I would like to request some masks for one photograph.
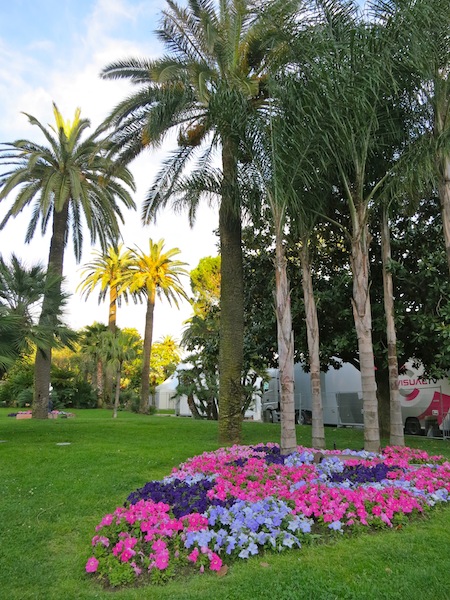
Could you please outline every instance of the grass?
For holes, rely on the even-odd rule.
[[[269,554],[233,564],[225,578],[207,575],[171,582],[167,586],[113,591],[104,590],[85,575],[84,564],[90,553],[90,540],[101,517],[123,503],[130,492],[152,479],[160,479],[188,457],[217,448],[217,423],[174,418],[147,417],[123,412],[114,421],[109,411],[76,411],[76,418],[44,421],[18,420],[6,417],[10,409],[0,409],[1,504],[0,537],[0,597],[9,600],[88,600],[92,599],[131,600],[262,600],[401,599],[450,599],[448,583],[448,547],[450,540],[450,507],[437,509],[428,517],[399,530],[341,539],[332,545],[315,545],[277,555]],[[364,443],[362,430],[326,428],[327,447],[360,449]],[[280,425],[244,422],[244,443],[279,441]],[[409,436],[406,443],[434,454],[443,454],[450,459],[450,442]],[[311,427],[298,426],[298,444],[311,445]]]

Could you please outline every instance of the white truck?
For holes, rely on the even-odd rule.
[[[450,383],[448,379],[440,380],[422,379],[420,371],[414,370],[411,363],[407,363],[403,370],[404,374],[399,376],[399,387],[405,433],[418,436],[424,432],[430,435],[450,435]],[[360,372],[351,363],[343,363],[339,369],[331,368],[326,372],[321,372],[321,388],[324,424],[338,426],[363,426],[363,403]],[[296,422],[303,424],[311,423],[312,413],[310,379],[309,374],[304,371],[302,363],[296,363],[294,367],[294,389]],[[264,385],[261,408],[264,422],[278,422],[280,418],[279,391],[279,378],[278,369],[268,369],[269,380]]]

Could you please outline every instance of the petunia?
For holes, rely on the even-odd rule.
[[[98,559],[94,557],[90,557],[87,562],[85,568],[85,569],[87,573],[92,573],[96,572],[98,567],[99,563]]]

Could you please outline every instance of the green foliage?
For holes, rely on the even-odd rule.
[[[154,387],[160,384],[172,375],[175,371],[181,359],[179,347],[175,339],[170,336],[166,336],[165,338],[152,344],[152,347],[150,363],[150,378],[151,386]]]
[[[221,260],[220,255],[215,257],[207,257],[201,258],[197,267],[190,272],[191,288],[194,295],[192,302],[194,313],[196,315],[204,316],[204,314],[212,306],[218,306],[220,299],[220,276]]]
[[[17,399],[15,403],[16,406],[20,408],[29,407],[31,407],[33,399],[33,391],[32,387],[28,387],[30,388],[22,389],[17,395]]]
[[[32,400],[33,378],[33,366],[31,358],[26,358],[16,361],[13,366],[3,378],[0,385],[0,403],[9,406],[19,406],[19,397],[27,402],[30,396],[29,391],[31,389],[31,398]]]

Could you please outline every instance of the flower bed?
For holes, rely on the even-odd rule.
[[[234,446],[196,456],[181,465],[162,481],[152,481],[130,494],[124,506],[103,517],[92,540],[92,554],[86,565],[86,572],[95,574],[102,582],[113,587],[138,582],[162,583],[188,569],[224,572],[233,559],[244,559],[267,550],[279,552],[289,548],[299,548],[315,536],[339,535],[357,530],[398,527],[438,503],[450,501],[450,463],[439,456],[428,456],[425,452],[408,448],[386,447],[381,455],[347,450],[342,453],[323,451],[322,460],[318,463],[316,451],[301,446],[290,456],[282,456],[278,444],[260,444],[255,446]]]
[[[74,413],[65,412],[65,411],[54,410],[48,412],[48,418],[52,419],[61,418],[69,418],[76,417]],[[21,411],[7,414],[9,417],[13,417],[17,419],[32,419],[32,410],[27,411]]]

